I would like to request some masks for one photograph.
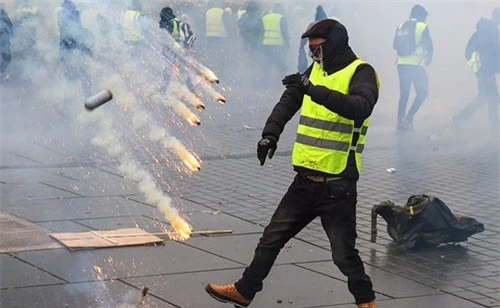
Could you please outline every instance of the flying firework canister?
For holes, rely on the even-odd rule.
[[[86,99],[84,104],[86,109],[90,111],[104,104],[109,101],[113,98],[113,93],[109,90],[104,90],[91,97]]]

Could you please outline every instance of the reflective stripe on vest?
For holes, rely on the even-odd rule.
[[[472,68],[474,73],[477,73],[481,67],[481,62],[480,57],[478,52],[473,52],[470,59],[467,62],[468,66]]]
[[[121,18],[121,22],[125,41],[132,42],[137,42],[142,40],[140,33],[140,29],[138,24],[138,20],[141,13],[138,11],[130,10],[126,10],[128,11],[123,12]]]
[[[284,42],[282,35],[280,21],[283,16],[281,14],[273,13],[269,13],[262,17],[264,29],[263,45],[277,45],[281,46]]]
[[[227,37],[227,33],[224,24],[222,20],[223,10],[222,8],[210,8],[206,13],[206,37]]]
[[[172,36],[175,40],[178,40],[180,38],[179,21],[178,21],[174,19],[172,21],[173,25]]]
[[[411,55],[407,56],[398,56],[396,63],[399,64],[414,65],[423,66],[425,62],[425,55],[426,57],[425,51],[422,45],[422,37],[423,33],[427,26],[426,23],[420,21],[416,23],[415,36],[416,49]],[[401,28],[404,23],[403,23],[398,27]]]
[[[238,20],[245,14],[246,10],[242,9],[239,9],[237,13],[237,18]]]
[[[343,117],[321,105],[314,102],[309,95],[304,95],[297,133],[292,155],[292,165],[336,175],[345,170],[350,151],[354,151],[357,168],[360,174],[362,167],[362,155],[370,118],[365,119],[360,127],[354,127],[355,121]],[[358,66],[367,62],[357,59],[345,68],[328,76],[318,63],[314,63],[309,79],[313,85],[321,85],[344,94],[348,93],[351,80]],[[359,133],[358,141],[353,145],[354,133]]]

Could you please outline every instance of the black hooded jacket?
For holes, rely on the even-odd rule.
[[[379,94],[376,74],[374,68],[368,64],[363,64],[358,66],[351,80],[348,95],[327,88],[323,86],[309,86],[306,94],[310,96],[312,100],[321,104],[327,108],[343,117],[354,120],[356,126],[361,126],[364,120],[371,115]],[[357,59],[357,57],[349,46],[347,32],[343,24],[337,23],[323,45],[323,68],[328,75],[332,74],[344,68]],[[262,133],[262,137],[269,137],[278,140],[286,124],[302,106],[303,96],[296,88],[288,88],[284,92],[268,118]],[[347,168],[339,176],[349,179],[357,180],[359,176],[356,166],[354,152],[350,152]],[[326,175],[321,172],[300,167],[293,167],[297,172],[304,175]],[[308,77],[312,70],[312,64],[305,73]],[[358,138],[356,132],[354,139]]]
[[[490,77],[500,72],[500,32],[494,22],[487,19],[481,18],[476,25],[476,32],[472,35],[467,44],[465,52],[465,56],[468,61],[471,57],[473,52],[478,52],[481,62],[481,66],[476,75],[480,77]]]
[[[166,7],[161,10],[160,15],[159,27],[166,30],[167,30],[171,35],[174,29],[174,22],[178,22],[175,15],[170,7]]]

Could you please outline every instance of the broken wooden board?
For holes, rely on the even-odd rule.
[[[68,248],[72,250],[76,249],[99,248],[120,247],[127,246],[148,245],[161,243],[165,240],[139,228],[124,228],[122,229],[95,231],[83,232],[59,233],[53,233],[49,235],[60,242]]]

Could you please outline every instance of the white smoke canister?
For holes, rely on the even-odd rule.
[[[114,97],[112,93],[109,89],[105,89],[107,90],[102,91],[91,97],[86,99],[84,105],[87,110],[91,111],[96,108],[104,104],[109,101]]]

